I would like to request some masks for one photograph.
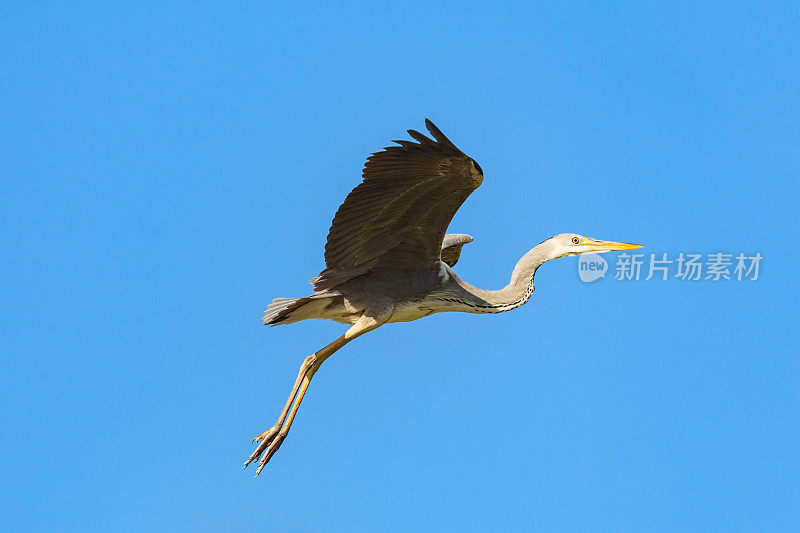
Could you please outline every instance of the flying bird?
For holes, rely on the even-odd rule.
[[[274,426],[252,439],[258,445],[243,467],[258,460],[257,476],[282,444],[289,431],[312,378],[326,359],[352,340],[387,323],[411,321],[436,313],[452,311],[491,314],[512,310],[528,302],[534,291],[534,276],[539,266],[552,259],[592,252],[596,253],[641,248],[636,244],[598,240],[571,233],[558,234],[530,249],[515,265],[509,284],[499,290],[479,289],[462,280],[453,270],[464,245],[474,240],[467,234],[445,234],[450,222],[467,197],[482,184],[484,175],[479,164],[456,147],[431,121],[426,119],[425,123],[432,139],[412,129],[407,132],[416,142],[404,140],[371,155],[364,166],[361,183],[351,191],[336,213],[327,237],[324,270],[312,280],[314,294],[298,298],[277,298],[268,307],[261,321],[268,326],[283,325],[309,319],[330,319],[350,326],[343,335],[305,359],[284,408]]]

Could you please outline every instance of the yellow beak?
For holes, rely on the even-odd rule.
[[[637,249],[642,247],[645,245],[608,241],[592,240],[586,244],[593,251],[598,252],[602,253],[602,252]]]

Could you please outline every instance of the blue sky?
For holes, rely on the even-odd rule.
[[[691,7],[662,4],[575,5],[484,4],[236,5],[227,3],[43,4],[18,2],[0,7],[0,236],[1,314],[0,523],[4,530],[379,530],[796,530],[800,523],[797,182],[800,165],[800,9],[766,2]],[[456,270],[477,287],[498,288],[506,283],[515,261],[532,246],[561,231],[647,244],[646,253],[762,253],[758,281],[579,281],[576,258],[556,260],[538,270],[534,298],[523,308],[497,316],[443,314],[412,323],[385,326],[347,346],[322,367],[281,450],[257,480],[239,467],[252,450],[250,438],[274,423],[303,358],[343,332],[338,323],[308,322],[267,330],[258,320],[273,297],[306,295],[321,266],[325,235],[336,208],[359,179],[364,158],[410,128],[420,129],[428,116],[485,170],[485,182],[456,216],[450,230],[474,235]]]

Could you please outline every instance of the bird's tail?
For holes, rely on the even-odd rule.
[[[262,323],[269,326],[289,324],[307,319],[322,318],[322,313],[332,302],[337,295],[335,294],[325,293],[327,294],[316,294],[311,296],[296,298],[277,298],[268,306],[262,319]]]

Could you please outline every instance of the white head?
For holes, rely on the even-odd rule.
[[[643,247],[643,245],[610,241],[604,241],[595,239],[572,233],[566,233],[553,236],[541,244],[548,244],[548,259],[552,259],[586,253],[602,253],[610,251],[635,249]]]

